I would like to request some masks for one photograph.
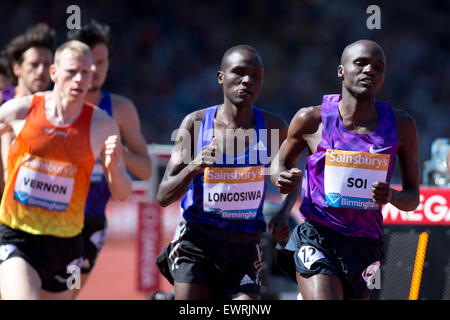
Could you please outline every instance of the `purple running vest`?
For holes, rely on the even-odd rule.
[[[376,101],[376,107],[378,114],[378,123],[376,129],[368,134],[360,134],[349,131],[343,124],[339,113],[338,104],[341,99],[341,94],[324,95],[321,108],[322,128],[322,138],[315,153],[307,157],[302,187],[302,199],[300,209],[300,214],[305,220],[331,229],[347,236],[378,239],[382,234],[382,217],[381,208],[367,197],[371,191],[371,184],[375,181],[383,181],[390,182],[395,163],[395,157],[398,147],[398,140],[395,116],[389,103]]]
[[[0,104],[2,104],[14,98],[15,92],[15,87],[6,87],[8,88],[3,88],[1,92],[2,92],[2,100]]]

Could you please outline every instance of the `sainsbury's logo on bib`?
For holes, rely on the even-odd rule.
[[[227,167],[223,168],[217,167],[209,167],[205,172],[204,179],[205,183],[250,183],[260,181],[264,181],[264,166],[256,166],[254,167],[246,167],[242,168],[236,167]]]
[[[68,177],[73,178],[76,173],[76,167],[71,164],[63,162],[50,160],[46,159],[36,156],[28,155],[23,158],[23,165],[21,166],[34,170],[41,172],[45,172],[52,175],[64,177]]]
[[[326,155],[326,165],[331,166],[339,166],[344,167],[365,169],[374,170],[379,170],[383,171],[388,169],[390,156],[389,154],[381,154],[362,152],[348,151],[328,149]]]
[[[76,166],[70,163],[52,160],[47,159],[32,155],[26,155],[23,159],[19,169],[15,184],[14,199],[25,205],[33,206],[55,211],[65,211],[69,203],[73,193],[74,179],[76,172]]]
[[[219,215],[224,219],[247,220],[256,218],[258,210],[264,195],[264,166],[252,166],[248,167],[209,167],[204,170],[204,188],[203,201],[205,213],[215,214]]]

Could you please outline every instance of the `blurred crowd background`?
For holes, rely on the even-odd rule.
[[[300,107],[320,104],[322,95],[339,92],[341,84],[337,77],[337,68],[343,48],[349,43],[362,38],[375,40],[384,48],[387,58],[386,80],[378,100],[391,102],[394,107],[405,109],[415,117],[419,131],[421,167],[430,156],[432,141],[438,137],[450,137],[449,111],[450,95],[450,0],[410,1],[273,0],[186,1],[181,0],[127,1],[21,1],[5,0],[1,2],[0,19],[1,23],[0,44],[3,48],[15,36],[34,23],[45,22],[57,31],[58,45],[64,42],[67,31],[66,21],[70,14],[66,13],[67,7],[74,4],[81,8],[81,25],[93,19],[110,25],[113,37],[113,53],[105,89],[130,97],[135,103],[141,118],[142,130],[149,143],[172,144],[171,135],[186,114],[222,101],[222,91],[215,78],[222,55],[231,46],[243,43],[252,45],[262,54],[265,67],[264,87],[257,104],[260,108],[279,114],[288,122]],[[366,26],[367,6],[377,4],[381,10],[381,30],[369,30]],[[394,183],[400,181],[398,175],[394,179]]]

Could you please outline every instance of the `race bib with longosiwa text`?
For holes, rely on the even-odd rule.
[[[209,167],[204,170],[204,192],[203,196],[204,212],[218,214],[225,219],[233,219],[246,220],[255,218],[264,195],[264,166],[254,166],[250,167]]]

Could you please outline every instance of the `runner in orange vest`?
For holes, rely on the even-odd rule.
[[[0,108],[0,134],[12,129],[17,137],[10,149],[8,160],[8,177],[0,209],[0,289],[2,299],[70,299],[73,294],[71,290],[77,283],[81,266],[83,241],[80,234],[83,227],[85,202],[88,192],[94,159],[101,155],[106,178],[112,195],[119,200],[126,200],[131,192],[131,180],[126,171],[121,155],[123,150],[117,125],[105,112],[84,101],[92,76],[92,53],[88,46],[78,41],[68,41],[56,50],[54,63],[50,68],[50,75],[55,84],[52,91],[9,101]]]

